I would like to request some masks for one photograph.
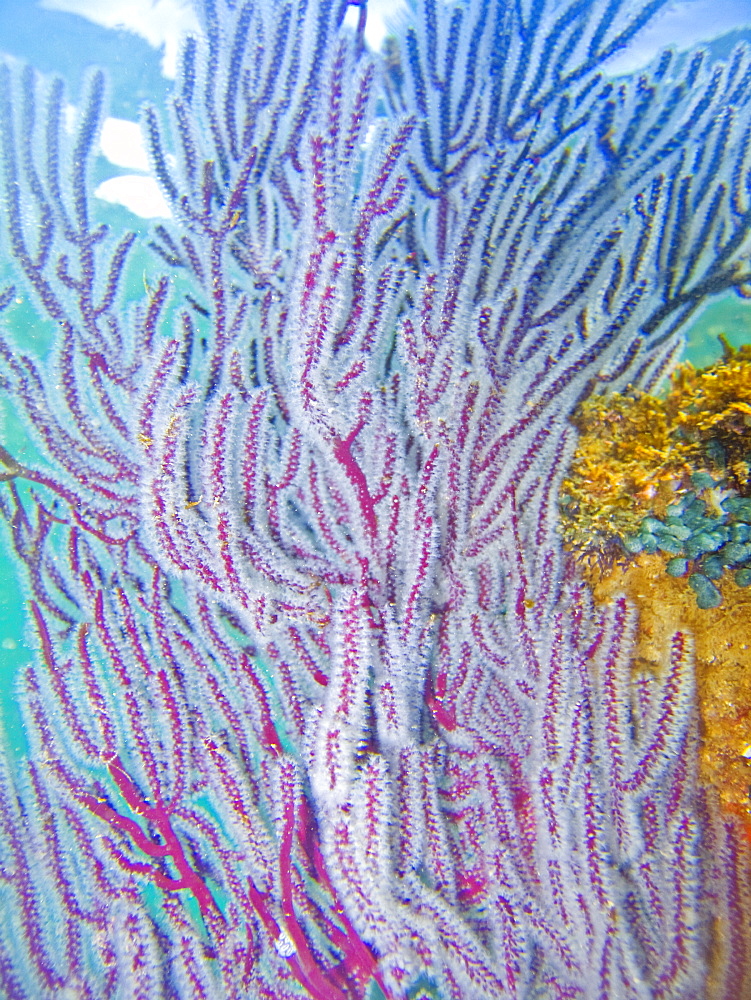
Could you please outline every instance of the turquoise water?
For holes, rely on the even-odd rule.
[[[722,352],[717,338],[721,334],[727,336],[731,344],[737,348],[744,344],[751,344],[751,302],[742,299],[735,295],[730,295],[709,303],[699,318],[686,331],[685,358],[690,361],[697,367],[705,367],[720,357]]]

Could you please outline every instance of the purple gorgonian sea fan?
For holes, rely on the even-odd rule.
[[[4,998],[192,998],[675,1000],[751,997],[751,878],[741,836],[696,783],[697,726],[690,634],[676,633],[659,672],[640,673],[631,661],[638,620],[625,598],[597,607],[561,551],[556,497],[576,436],[568,418],[581,398],[604,389],[655,385],[676,359],[682,326],[711,294],[751,289],[751,56],[739,46],[725,63],[667,52],[637,76],[612,81],[600,67],[664,6],[613,0],[421,0],[379,58],[362,44],[366,9],[328,0],[203,0],[201,35],[188,40],[168,115],[144,108],[143,129],[172,218],[146,236],[111,233],[94,219],[90,174],[105,103],[103,76],[88,77],[74,134],[65,131],[62,84],[4,68],[1,88],[4,254],[16,274],[1,296],[7,315],[26,296],[57,330],[50,355],[38,357],[3,325],[1,391],[24,416],[31,443],[22,455],[4,441],[2,506],[29,600],[37,657],[18,683],[29,752],[3,762],[0,802],[0,991]],[[140,301],[125,300],[125,273],[138,243],[153,253]]]

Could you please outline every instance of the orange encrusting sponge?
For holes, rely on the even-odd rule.
[[[716,608],[700,609],[684,581],[670,577],[664,572],[665,559],[659,555],[639,555],[630,566],[616,568],[597,581],[592,580],[595,599],[602,603],[623,592],[638,608],[639,626],[634,662],[634,669],[659,670],[673,635],[678,630],[688,631],[693,637],[695,648],[697,693],[701,724],[700,777],[702,782],[715,786],[722,808],[740,817],[751,842],[751,801],[748,794],[751,781],[751,589],[737,587],[729,580],[723,587],[723,604]]]
[[[581,404],[573,419],[582,436],[561,490],[561,527],[565,548],[571,552],[600,602],[625,592],[639,610],[639,634],[633,668],[659,670],[675,630],[688,630],[695,643],[697,692],[702,738],[700,777],[716,789],[723,809],[740,817],[751,841],[751,345],[734,351],[723,338],[724,358],[701,371],[686,363],[678,367],[664,396],[654,396],[635,389],[590,397]]]

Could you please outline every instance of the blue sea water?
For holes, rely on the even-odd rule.
[[[114,5],[114,0],[46,0],[45,6],[29,0],[0,0],[0,53],[35,66],[42,74],[57,73],[65,79],[70,100],[75,100],[81,78],[92,63],[107,68],[111,115],[135,122],[140,105],[147,100],[161,107],[172,83],[163,73],[163,52],[131,30],[104,27],[74,12],[49,9],[54,4],[81,9],[88,7],[95,17]],[[689,45],[701,40],[721,58],[741,36],[751,38],[751,0],[685,0],[673,3],[664,17],[633,46],[632,50],[619,56],[612,67],[614,73],[626,73],[647,62],[663,44]],[[11,749],[22,750],[25,741],[14,705],[14,679],[33,654],[35,644],[27,629],[26,598],[14,569],[14,559],[6,528],[0,529],[0,551],[5,565],[0,584],[0,712]],[[731,295],[711,301],[687,333],[686,357],[701,367],[719,356],[718,334],[725,334],[733,344],[751,343],[751,304]],[[42,355],[52,330],[29,306],[13,310],[14,336]],[[23,461],[24,432],[12,409],[0,398],[0,442]],[[101,202],[100,218],[116,230],[147,228],[149,223],[120,206]],[[142,17],[143,34],[149,34],[156,5],[148,0],[121,4],[122,19],[133,25]],[[97,184],[121,175],[124,170],[101,156],[97,168]],[[374,9],[379,18],[389,13],[391,0],[380,0]],[[136,266],[132,272],[137,291],[142,278]],[[174,0],[176,13],[187,4]],[[382,26],[372,37],[382,37]],[[0,260],[0,279],[5,278]]]

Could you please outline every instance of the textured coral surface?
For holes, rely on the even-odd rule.
[[[26,752],[0,756],[0,995],[17,1000],[529,1000],[731,1000],[751,996],[751,872],[743,826],[701,785],[693,621],[676,613],[651,656],[659,669],[634,669],[649,619],[623,591],[600,603],[561,542],[559,492],[578,439],[573,417],[583,400],[653,396],[682,351],[682,330],[710,296],[751,287],[751,51],[741,44],[721,63],[706,52],[664,52],[639,74],[613,80],[606,67],[667,5],[660,0],[415,0],[382,58],[364,46],[366,4],[315,0],[202,0],[167,108],[144,107],[141,118],[150,163],[172,215],[147,231],[114,231],[101,223],[92,189],[108,88],[99,71],[85,79],[71,128],[63,84],[16,65],[0,67],[0,238],[9,276],[0,291],[0,394],[23,428],[23,446],[1,442],[0,508],[28,600],[34,656],[17,681]],[[676,499],[594,550],[664,561],[664,577],[706,615],[722,603],[726,575],[743,590],[748,522],[728,433],[746,414],[687,379],[683,390],[706,407],[714,451]],[[645,499],[659,501],[669,469],[638,485]],[[51,333],[45,348],[25,334],[30,313]],[[655,449],[647,439],[629,459],[636,473]],[[688,435],[680,461],[695,461]]]

